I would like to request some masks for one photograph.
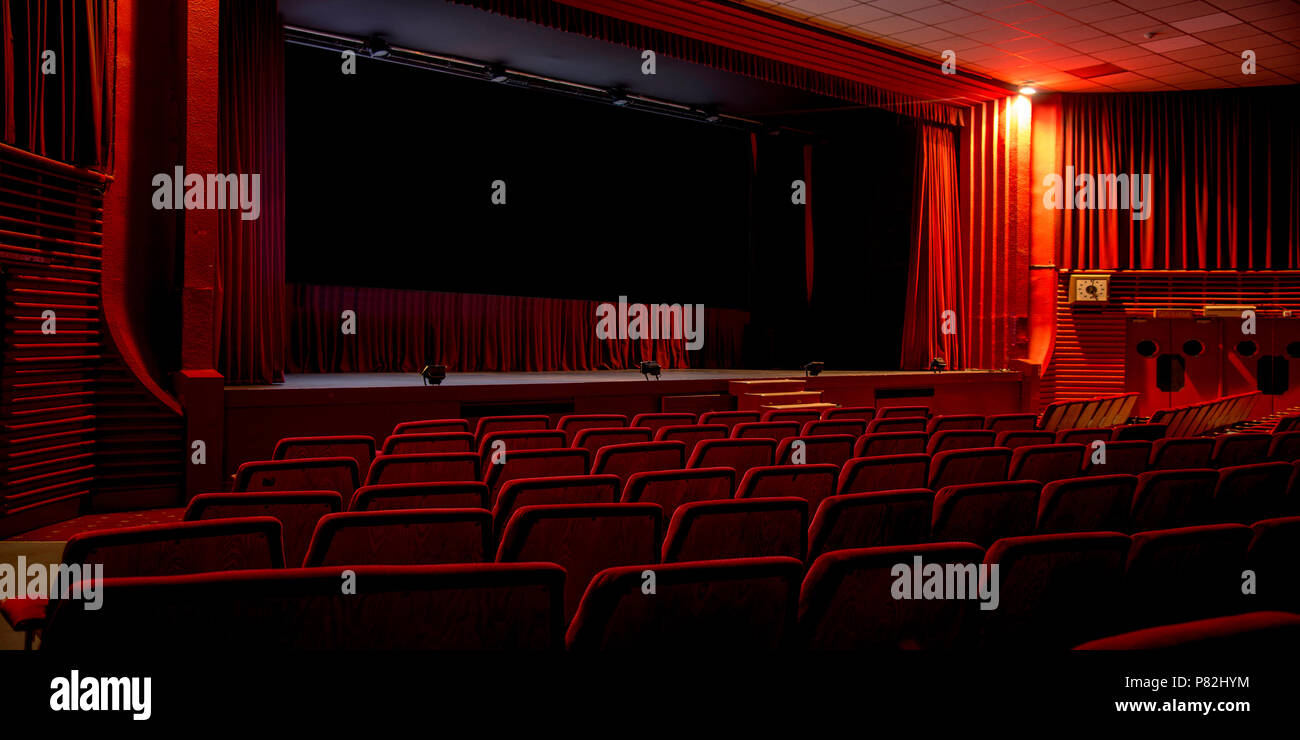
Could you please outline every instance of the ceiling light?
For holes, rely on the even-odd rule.
[[[1019,88],[1019,93],[1027,96],[1031,96],[1036,94],[1036,89],[1030,85],[1027,84]]]

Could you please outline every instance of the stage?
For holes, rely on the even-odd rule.
[[[398,422],[426,418],[476,418],[490,415],[523,414],[622,413],[734,410],[739,399],[728,390],[733,381],[794,378],[804,380],[806,390],[821,392],[821,400],[846,406],[928,405],[937,413],[1013,413],[1028,408],[1023,373],[1012,370],[975,370],[934,373],[926,371],[828,371],[806,379],[799,370],[729,370],[687,369],[663,371],[660,379],[645,379],[637,370],[566,372],[450,373],[440,386],[425,386],[419,375],[395,373],[289,374],[283,384],[227,387],[224,394],[223,472],[231,475],[241,462],[269,458],[277,440],[290,436],[349,434],[371,434],[380,442]]]

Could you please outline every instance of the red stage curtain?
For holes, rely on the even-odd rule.
[[[1063,176],[1068,165],[1078,174],[1152,174],[1152,215],[1145,221],[1132,220],[1129,210],[1064,210],[1058,267],[1072,269],[1300,269],[1300,133],[1300,98],[1292,88],[1144,94],[1064,95],[1062,101],[1060,168],[1056,174]]]
[[[218,323],[219,351],[218,369],[229,383],[270,383],[284,380],[285,201],[284,42],[275,0],[221,3],[219,59],[218,166],[222,174],[260,175],[260,216],[255,220],[243,220],[238,209],[219,211],[219,251],[217,273],[220,314]]]
[[[111,121],[110,79],[115,63],[110,35],[112,17],[108,0],[0,0],[0,132],[3,142],[60,161],[100,169],[108,165]],[[53,51],[54,74],[44,74],[45,51]]]
[[[289,284],[290,348],[288,362],[290,372],[416,372],[427,362],[446,364],[451,371],[562,371],[634,368],[640,360],[657,360],[664,368],[740,367],[743,331],[749,317],[745,311],[705,308],[704,346],[698,351],[687,351],[683,340],[600,340],[596,335],[598,301],[428,292],[408,290]],[[347,310],[355,311],[356,334],[344,335],[341,330],[342,313]]]
[[[908,310],[904,323],[901,368],[907,370],[927,368],[933,357],[942,356],[952,370],[965,367],[966,354],[957,334],[943,334],[944,311],[962,311],[964,292],[960,276],[967,274],[966,256],[961,251],[960,237],[957,151],[954,130],[931,124],[920,124],[912,223],[913,247],[908,276]]]

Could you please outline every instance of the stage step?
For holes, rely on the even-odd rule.
[[[768,393],[802,391],[805,389],[805,381],[800,378],[790,378],[786,379],[734,380],[728,381],[728,392],[738,398],[746,394],[755,393]]]
[[[777,404],[767,404],[760,407],[760,411],[816,411],[820,412],[832,408],[838,408],[839,404],[824,402],[815,402],[813,403]]]
[[[821,391],[804,391],[760,393],[746,393],[738,397],[738,410],[756,410],[766,405],[817,403],[821,401]]]

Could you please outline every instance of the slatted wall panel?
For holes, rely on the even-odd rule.
[[[0,323],[3,329],[0,374],[0,531],[12,528],[4,524],[38,508],[73,503],[75,511],[87,508],[91,495],[144,485],[180,486],[184,456],[181,418],[155,402],[133,379],[115,353],[102,321],[102,198],[106,177],[0,145]]]
[[[0,268],[3,272],[3,370],[0,381],[0,432],[3,436],[3,466],[0,470],[0,512],[7,516],[31,507],[89,495],[94,483],[96,373],[101,362],[102,328],[100,315],[102,196],[104,177],[0,148]]]
[[[1229,271],[1203,272],[1128,271],[1111,274],[1110,302],[1100,307],[1072,307],[1067,303],[1068,273],[1059,274],[1057,297],[1057,330],[1051,364],[1044,371],[1041,401],[1043,405],[1056,400],[1071,400],[1124,391],[1125,343],[1128,317],[1151,317],[1156,309],[1181,309],[1198,311],[1208,304],[1256,305],[1259,317],[1280,316],[1283,311],[1300,312],[1300,271],[1241,272]]]

